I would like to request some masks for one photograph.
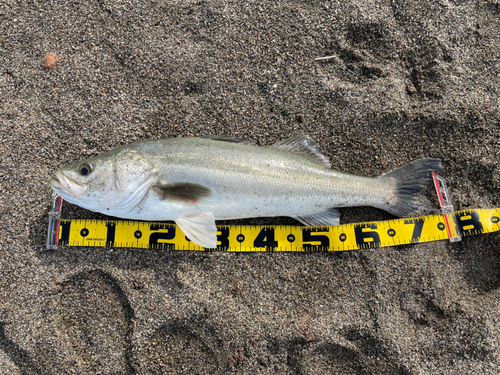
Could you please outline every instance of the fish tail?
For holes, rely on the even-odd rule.
[[[397,169],[386,173],[377,178],[384,181],[383,182],[394,186],[393,197],[392,201],[385,204],[377,205],[377,207],[399,217],[414,216],[430,210],[432,208],[431,203],[427,197],[432,189],[432,184],[431,171],[439,173],[442,167],[440,159],[430,158],[424,158],[416,160]]]

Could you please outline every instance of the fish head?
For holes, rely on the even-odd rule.
[[[49,179],[49,184],[57,194],[69,202],[90,210],[118,216],[129,211],[139,204],[150,188],[158,179],[158,168],[150,161],[135,150],[118,149],[103,154],[97,157],[80,162],[71,164],[58,170],[53,178]]]

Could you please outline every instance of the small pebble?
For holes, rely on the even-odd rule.
[[[54,66],[60,59],[53,53],[48,53],[45,58],[44,63],[44,64],[46,68],[50,68]]]

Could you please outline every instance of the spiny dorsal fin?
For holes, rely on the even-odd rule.
[[[206,197],[210,197],[212,195],[212,191],[208,188],[204,186],[198,184],[190,183],[172,183],[174,184],[155,185],[154,188],[160,195],[160,200],[185,201],[195,203]]]
[[[317,144],[308,136],[301,135],[303,136],[295,136],[272,145],[272,147],[275,147],[286,150],[306,158],[311,161],[328,168],[331,168],[331,164],[327,158],[321,153]]]
[[[248,145],[256,145],[255,142],[246,140],[238,139],[227,136],[214,135],[210,135],[208,136],[199,136],[199,138],[210,139],[210,140],[226,142],[232,143],[236,143]]]

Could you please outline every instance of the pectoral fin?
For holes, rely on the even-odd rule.
[[[175,221],[178,226],[185,235],[194,243],[207,248],[217,248],[217,229],[215,223],[215,219],[213,214],[210,212],[197,215],[186,216]]]
[[[159,193],[162,200],[183,201],[190,202],[195,204],[204,198],[212,196],[212,191],[208,188],[202,185],[191,183],[172,183],[174,184],[155,185],[154,189]]]

